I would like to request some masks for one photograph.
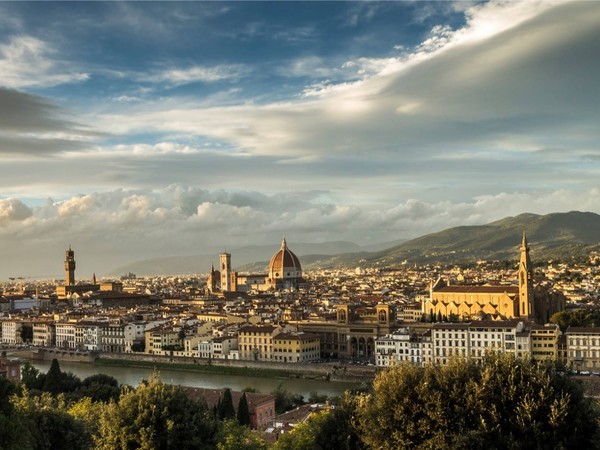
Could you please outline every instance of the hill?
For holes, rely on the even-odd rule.
[[[333,258],[325,257],[314,261],[310,266],[327,267],[362,265],[367,266],[395,265],[406,261],[410,263],[445,263],[468,262],[480,260],[511,260],[518,259],[518,250],[524,230],[531,245],[531,255],[533,259],[544,260],[586,255],[590,252],[600,250],[600,215],[593,213],[572,211],[574,212],[539,215],[527,213],[479,226],[459,226],[411,240],[386,250],[367,254],[339,255]]]

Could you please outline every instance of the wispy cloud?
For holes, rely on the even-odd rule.
[[[236,81],[243,77],[248,75],[251,71],[250,67],[240,64],[230,64],[228,65],[204,66],[196,66],[185,68],[172,68],[163,70],[153,71],[146,74],[141,73],[133,74],[134,78],[142,82],[163,83],[175,86],[197,82],[212,83],[222,81]]]
[[[6,43],[0,45],[0,85],[13,88],[34,87],[45,87],[84,81],[89,78],[89,74],[72,69],[70,63],[55,59],[57,52],[50,45],[34,37],[25,35],[14,36]]]

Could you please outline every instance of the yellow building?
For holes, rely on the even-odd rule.
[[[240,359],[245,360],[252,360],[271,361],[273,358],[273,341],[275,336],[279,334],[282,330],[278,326],[272,325],[258,326],[260,325],[250,325],[239,328],[238,335],[238,346]]]
[[[547,323],[551,315],[565,309],[565,297],[559,293],[551,292],[548,288],[541,286],[534,286],[533,269],[529,254],[530,249],[528,243],[524,232],[520,249],[520,260],[517,275],[519,284],[515,286],[468,286],[462,285],[450,286],[444,280],[440,279],[431,287],[429,298],[422,303],[422,312],[427,315],[440,315],[448,317],[454,315],[463,320],[489,318],[495,320],[515,319],[532,320],[542,324]]]
[[[180,329],[171,327],[172,326],[164,327],[161,326],[144,332],[145,342],[145,353],[154,354],[162,354],[169,351],[174,347],[179,347],[183,348],[183,342],[180,336]]]
[[[318,360],[320,357],[320,340],[318,336],[314,334],[300,333],[280,333],[273,338],[273,360],[281,362],[305,362]]]
[[[558,358],[558,343],[561,333],[558,325],[552,324],[546,324],[545,326],[537,325],[532,325],[530,328],[531,344],[531,355],[532,359],[543,361],[556,361]]]

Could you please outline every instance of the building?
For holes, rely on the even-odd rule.
[[[65,273],[65,284],[56,286],[56,294],[59,299],[68,299],[73,293],[82,294],[88,292],[94,292],[99,290],[100,286],[95,283],[91,284],[76,284],[75,275],[76,263],[73,250],[72,250],[70,245],[68,249],[65,253],[65,259],[64,263]]]
[[[21,362],[16,359],[6,357],[6,352],[3,351],[0,356],[0,376],[16,383],[20,383],[21,378],[20,371]]]
[[[256,429],[264,429],[270,424],[275,417],[275,399],[273,395],[247,392],[245,393],[250,415],[251,428]],[[217,406],[226,389],[210,389],[191,387],[185,387],[181,386],[192,398],[199,399],[204,399],[208,407],[211,409]],[[234,409],[237,415],[237,410],[242,393],[237,391],[230,391],[231,393]]]
[[[431,331],[427,330],[416,331],[408,327],[403,327],[388,335],[376,338],[375,343],[376,365],[382,367],[386,367],[395,366],[404,363],[409,363],[420,368],[432,362],[433,354],[432,348]]]
[[[600,372],[600,327],[575,327],[569,326],[565,333],[567,345],[567,365],[574,370],[579,371],[591,371]]]
[[[280,362],[304,362],[315,361],[319,359],[321,355],[320,348],[320,340],[318,336],[314,334],[310,334],[299,332],[278,333],[273,339],[273,360]]]
[[[398,327],[395,324],[395,315],[389,305],[379,303],[374,306],[362,304],[348,304],[336,305],[336,316],[333,321],[325,318],[305,320],[294,322],[289,322],[297,326],[298,330],[319,336],[321,345],[321,352],[324,357],[336,357],[350,359],[373,360],[375,356],[375,339],[389,334]]]
[[[273,349],[274,337],[282,331],[280,327],[273,325],[248,325],[240,328],[238,332],[238,346],[240,359],[244,360],[267,361],[273,360]]]
[[[526,320],[533,320],[541,324],[547,323],[552,314],[564,310],[565,306],[565,297],[559,293],[540,285],[534,286],[533,268],[529,255],[530,249],[524,232],[520,248],[520,259],[517,274],[518,284],[514,286],[471,286],[461,285],[451,286],[445,281],[440,278],[430,289],[430,296],[422,303],[422,313],[431,316],[445,316],[449,318],[453,316],[463,320],[467,320],[489,318],[495,320],[517,319]]]
[[[219,255],[220,263],[220,270],[216,271],[213,265],[209,274],[207,285],[209,292],[245,292],[254,291],[259,292],[302,288],[306,286],[306,282],[302,276],[302,269],[299,259],[288,247],[284,237],[280,248],[272,257],[269,263],[268,274],[242,274],[232,270],[231,259],[231,254],[225,252]]]
[[[534,323],[515,320],[483,320],[466,323],[437,323],[432,325],[430,330],[417,331],[408,327],[400,329],[389,335],[376,339],[376,365],[383,367],[396,365],[405,362],[419,367],[429,363],[446,364],[453,358],[460,358],[480,360],[489,352],[508,353],[520,358],[530,358],[543,361],[554,361],[559,359],[560,330],[555,324],[541,326]],[[598,345],[600,351],[600,334],[598,334]]]
[[[71,323],[59,322],[55,324],[56,345],[65,349],[76,349],[76,323]]]
[[[34,346],[45,347],[50,347],[56,345],[55,334],[55,326],[53,322],[49,321],[34,321],[32,324],[33,332],[33,336],[32,343]]]

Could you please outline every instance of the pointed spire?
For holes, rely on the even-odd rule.
[[[286,240],[284,235],[282,242],[281,247],[282,250],[286,250],[287,249],[287,245]]]
[[[521,249],[524,250],[528,250],[528,244],[525,231],[524,230],[522,234],[522,238]]]

